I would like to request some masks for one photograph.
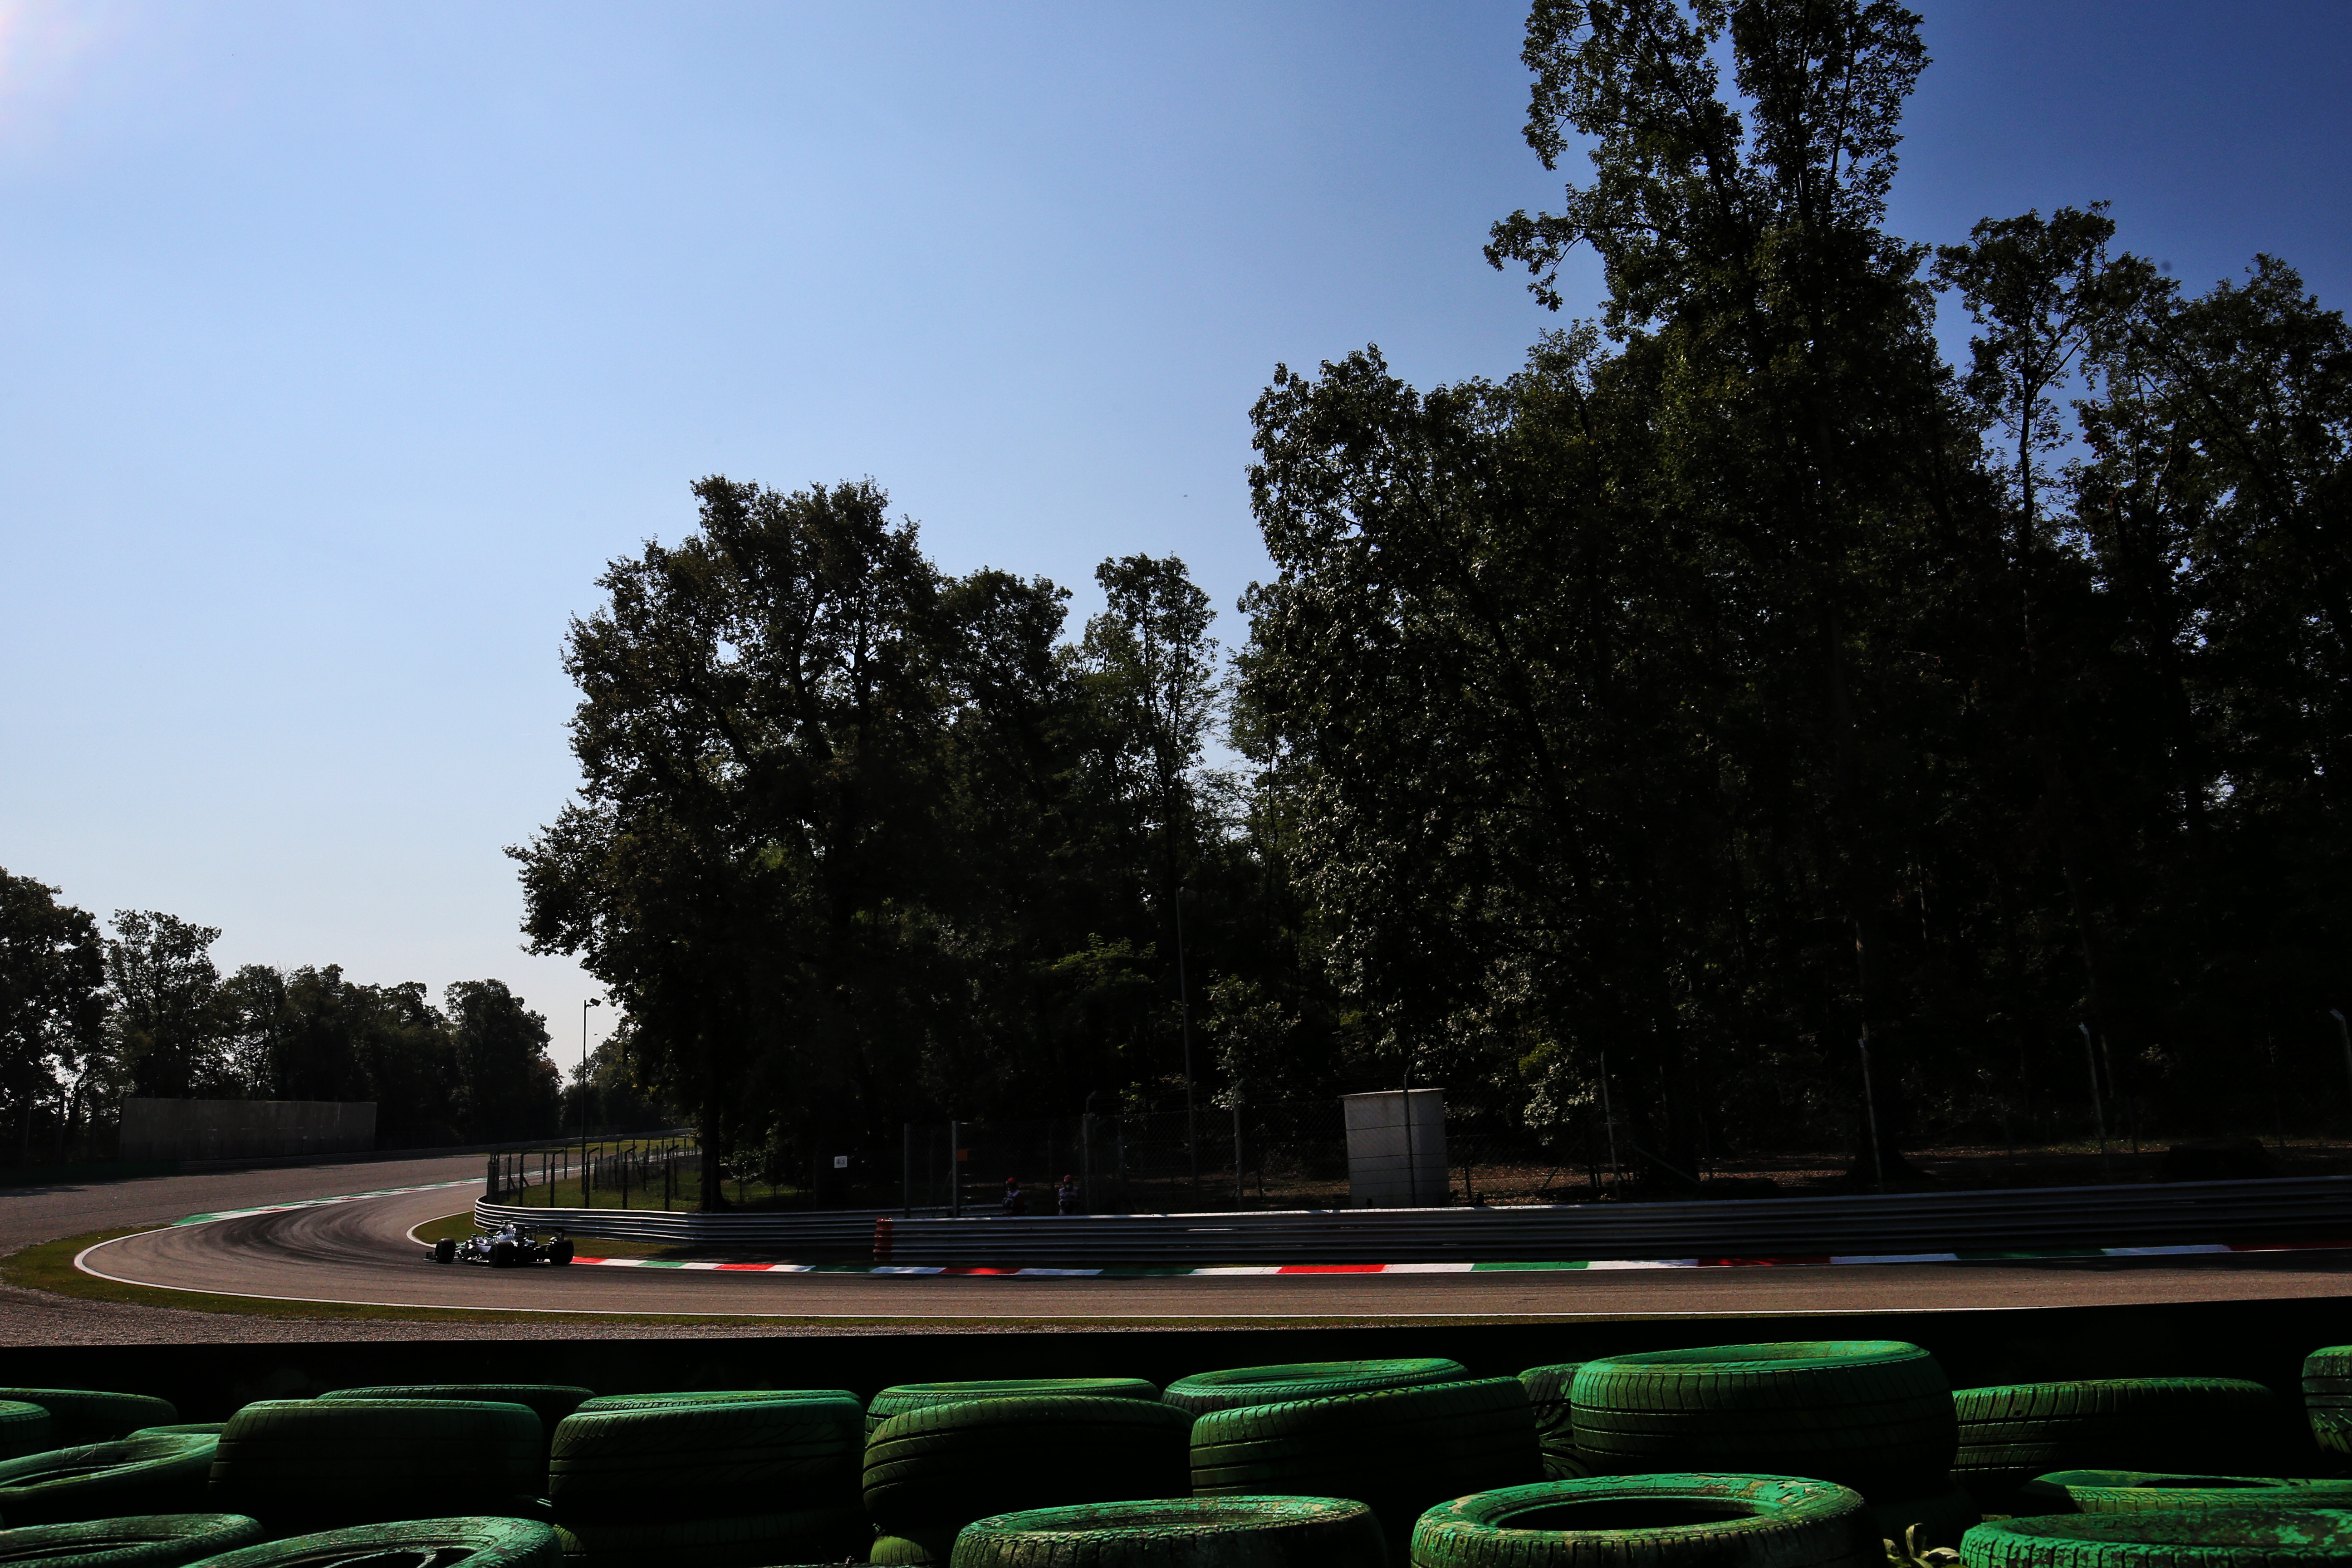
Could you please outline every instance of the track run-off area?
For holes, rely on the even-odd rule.
[[[171,1224],[89,1247],[76,1261],[86,1275],[163,1292],[420,1310],[442,1309],[597,1316],[1053,1325],[1388,1322],[1984,1310],[2342,1296],[2352,1292],[2352,1249],[2315,1249],[2171,1256],[1748,1268],[1176,1274],[1172,1276],[795,1272],[765,1268],[533,1267],[499,1270],[429,1263],[411,1230],[466,1206],[463,1176],[417,1166],[335,1167],[331,1191],[278,1191],[181,1210],[224,1216]],[[314,1202],[360,1191],[379,1194]],[[266,1212],[226,1211],[306,1204]]]

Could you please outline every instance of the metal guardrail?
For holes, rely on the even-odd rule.
[[[838,1211],[785,1215],[545,1209],[476,1204],[477,1222],[561,1226],[576,1235],[705,1246],[858,1250],[870,1240],[876,1262],[918,1266],[1097,1267],[1109,1264],[1353,1263],[1852,1256],[2352,1239],[2352,1176],[2090,1187],[1488,1208],[1302,1211],[1154,1215],[951,1217],[899,1211]]]

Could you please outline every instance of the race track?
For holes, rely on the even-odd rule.
[[[160,1289],[292,1301],[604,1315],[711,1317],[841,1322],[1166,1323],[1390,1321],[1997,1309],[2345,1295],[2352,1292],[2352,1251],[2313,1251],[2202,1257],[1671,1270],[1076,1279],[700,1272],[599,1268],[492,1269],[431,1265],[407,1234],[413,1226],[457,1209],[470,1194],[441,1189],[153,1230],[89,1249],[80,1268],[106,1279]]]

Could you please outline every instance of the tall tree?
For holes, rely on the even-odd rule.
[[[220,939],[220,929],[196,925],[161,911],[121,910],[114,917],[115,938],[108,943],[106,963],[120,1053],[138,1095],[157,1098],[190,1098],[213,1089],[219,1076],[219,1053],[226,1031],[220,1006],[220,979],[208,950]]]
[[[543,1016],[529,1009],[503,983],[493,979],[453,984],[445,992],[445,1007],[455,1053],[457,1083],[457,1119],[464,1135],[472,1142],[495,1138],[542,1136],[556,1130],[558,1072],[547,1050],[550,1038]]]
[[[104,949],[95,920],[87,912],[58,900],[59,889],[0,868],[0,1095],[16,1129],[16,1159],[27,1157],[35,1110],[63,1094],[63,1078],[75,1072],[86,1057],[101,1048],[106,1005]]]

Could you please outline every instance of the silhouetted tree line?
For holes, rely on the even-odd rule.
[[[222,932],[159,911],[118,910],[110,937],[88,912],[58,901],[58,889],[0,868],[0,1081],[9,1157],[21,1163],[105,1152],[123,1097],[375,1101],[381,1146],[425,1146],[543,1135],[557,1130],[558,1079],[543,1020],[496,979],[450,984],[436,1007],[419,982],[381,987],[347,981],[338,965],[285,970],[248,963],[224,978],[209,954]]]

